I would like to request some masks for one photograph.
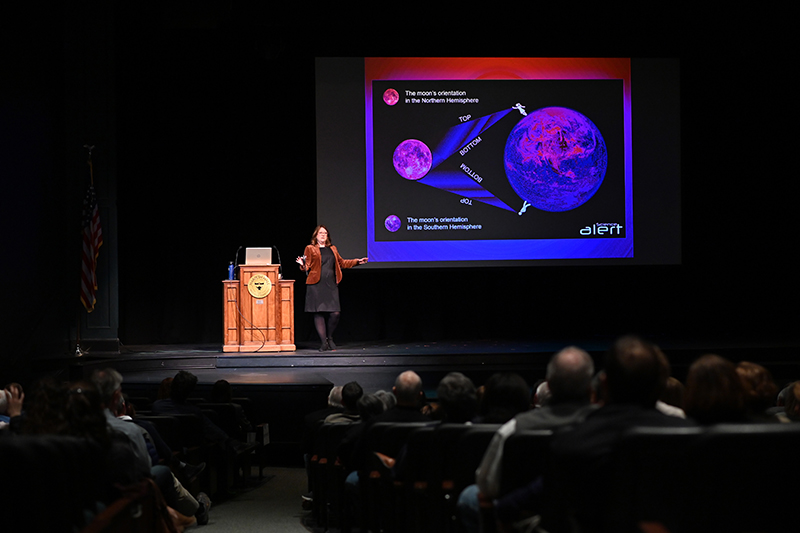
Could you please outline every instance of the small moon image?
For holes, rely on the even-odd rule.
[[[399,99],[399,95],[397,91],[392,88],[388,88],[383,94],[383,100],[387,105],[392,106],[398,103]]]
[[[430,150],[423,142],[413,139],[408,139],[399,144],[395,150],[393,156],[394,169],[403,177],[410,180],[418,180],[422,178],[430,171],[432,164],[432,155]]]
[[[390,215],[385,219],[384,224],[387,230],[393,233],[399,230],[401,226],[401,221],[399,217],[395,215]]]
[[[574,209],[588,201],[599,189],[604,179],[608,164],[607,148],[602,135],[597,127],[589,118],[574,110],[561,107],[547,107],[535,111],[520,120],[509,135],[505,147],[504,161],[506,174],[510,184],[519,197],[539,209],[550,212],[561,212]]]

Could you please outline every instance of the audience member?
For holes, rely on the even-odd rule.
[[[667,415],[674,416],[681,418],[687,418],[683,408],[683,401],[682,396],[684,388],[682,384],[676,379],[671,376],[671,368],[668,359],[658,346],[654,345],[656,351],[662,368],[662,373],[664,380],[660,393],[655,405],[656,409]]]
[[[207,495],[199,493],[197,499],[187,491],[168,467],[160,465],[152,466],[152,460],[146,442],[152,439],[142,427],[130,421],[118,417],[118,410],[125,404],[121,403],[123,378],[118,371],[110,368],[95,371],[92,376],[92,381],[99,394],[106,421],[110,428],[122,434],[126,437],[134,456],[135,469],[141,476],[153,476],[168,505],[186,517],[194,517],[200,525],[208,523],[208,513],[211,503]]]
[[[358,422],[360,419],[358,412],[358,400],[363,396],[363,389],[357,382],[353,381],[344,385],[342,389],[342,402],[344,409],[342,412],[334,413],[328,416],[324,419],[325,423],[336,424],[350,424]]]
[[[550,510],[560,519],[572,520],[584,531],[603,531],[606,503],[602,496],[605,490],[604,483],[613,477],[609,461],[611,453],[619,438],[627,429],[638,426],[673,427],[687,427],[695,425],[692,420],[664,415],[654,407],[666,380],[665,369],[656,346],[635,336],[624,336],[615,341],[606,354],[604,372],[600,384],[606,403],[588,415],[585,420],[554,435],[552,445],[554,470],[544,478],[546,489],[563,508]]]
[[[532,396],[531,407],[534,408],[539,407],[543,407],[547,405],[551,397],[550,389],[546,379],[540,381],[534,388],[534,393]]]
[[[176,474],[180,476],[184,483],[191,483],[202,473],[207,463],[202,462],[197,465],[185,463],[178,458],[161,436],[156,426],[151,421],[142,419],[136,416],[135,406],[128,401],[127,395],[123,392],[122,403],[116,413],[121,420],[130,421],[143,428],[146,441],[152,464],[163,464],[169,466]]]
[[[397,404],[397,400],[395,396],[392,392],[383,390],[379,390],[374,394],[384,403],[384,411],[394,408]]]
[[[397,376],[392,391],[396,401],[394,407],[386,410],[381,414],[372,418],[371,423],[380,422],[426,422],[431,420],[430,417],[422,413],[421,409],[425,404],[425,398],[423,390],[422,381],[419,375],[412,371],[408,370],[403,372]]]
[[[575,423],[583,419],[598,406],[590,404],[591,392],[591,382],[594,371],[594,364],[588,353],[577,347],[571,346],[561,350],[552,356],[548,365],[545,383],[552,394],[546,405],[519,414],[502,426],[493,438],[476,473],[476,484],[466,488],[460,495],[458,505],[462,522],[469,531],[478,531],[478,493],[491,500],[495,500],[499,495],[504,442],[517,431],[528,429],[553,429]]]
[[[133,468],[134,459],[130,448],[123,437],[112,431],[106,422],[99,395],[94,385],[88,382],[62,383],[52,378],[44,378],[33,387],[26,406],[26,417],[20,429],[23,435],[41,437],[48,435],[68,436],[83,439],[92,459],[70,456],[70,460],[78,459],[78,464],[64,465],[64,472],[77,469],[81,472],[80,479],[64,480],[55,480],[53,484],[70,487],[83,493],[58,495],[60,502],[47,502],[47,512],[64,513],[64,499],[81,508],[70,509],[71,519],[60,516],[53,517],[53,528],[60,530],[55,524],[67,520],[73,522],[73,527],[82,522],[90,522],[100,510],[121,496],[122,490],[143,479],[143,473]],[[51,485],[51,479],[42,478],[37,480],[3,480],[8,483],[30,486],[32,481]],[[61,467],[53,463],[53,455],[45,462],[47,470],[55,469],[50,475],[58,475]],[[34,512],[41,513],[44,507],[34,507]],[[61,447],[46,446],[53,452]],[[35,497],[42,496],[37,489]],[[51,489],[44,489],[45,495]]]
[[[778,388],[773,379],[771,372],[763,366],[752,362],[742,361],[736,365],[736,371],[740,378],[744,393],[745,409],[747,418],[754,421],[788,422],[789,420],[784,413],[775,414],[767,412],[774,404]]]
[[[385,411],[385,404],[377,394],[363,394],[357,402],[357,409],[359,416],[359,420],[353,423],[342,438],[338,450],[338,454],[345,468],[345,471],[349,473],[357,469],[361,466],[360,458],[357,457],[356,450],[358,443],[369,426],[371,420]]]
[[[162,380],[159,387],[157,394],[157,400],[165,399],[169,399],[171,395],[171,389],[173,378],[171,377],[167,377]]]
[[[673,376],[669,376],[667,380],[665,388],[660,397],[659,400],[664,403],[680,409],[683,411],[684,405],[685,387],[683,383]]]
[[[344,409],[342,405],[342,386],[333,386],[329,392],[326,406],[310,413],[304,416],[303,431],[303,435],[301,441],[301,450],[306,457],[310,450],[312,445],[315,431],[324,421],[327,416],[336,413],[341,413]]]
[[[312,412],[304,416],[304,427],[300,445],[308,478],[310,481],[309,462],[316,431],[324,422],[325,418],[331,414],[343,412],[344,408],[342,404],[342,386],[335,386],[330,389],[328,396],[326,407]],[[313,495],[309,484],[308,491],[302,495],[304,508],[311,508],[313,500]]]
[[[786,387],[785,404],[785,414],[788,419],[792,421],[800,421],[800,381],[796,381]]]
[[[478,414],[474,422],[480,423],[499,424],[505,423],[517,414],[528,410],[530,403],[530,393],[527,383],[520,375],[512,372],[500,372],[492,375],[482,387],[483,391],[478,406]]]
[[[199,380],[194,374],[182,370],[174,376],[170,390],[170,398],[160,399],[153,403],[152,410],[155,415],[168,414],[192,414],[197,416],[201,419],[205,438],[209,441],[217,444],[224,449],[237,453],[247,453],[256,447],[254,443],[245,443],[232,438],[223,430],[216,425],[205,415],[200,407],[186,403]]]
[[[473,420],[477,412],[477,398],[476,389],[472,381],[466,376],[459,372],[449,372],[440,382],[437,388],[438,406],[434,409],[432,418],[448,423],[465,423]]]
[[[11,383],[4,389],[0,391],[0,430],[8,430],[12,431],[16,430],[15,425],[19,423],[19,418],[22,414],[22,409],[24,397],[22,386],[16,383]]]
[[[233,402],[233,397],[231,384],[227,380],[221,379],[213,384],[209,398],[211,403],[227,403],[234,406],[236,421],[239,428],[240,432],[245,433],[253,431],[253,427],[251,423],[247,418],[244,409],[240,404]]]
[[[702,424],[712,424],[724,422],[741,422],[745,420],[745,401],[743,385],[734,364],[726,359],[714,354],[709,354],[700,357],[690,367],[687,375],[685,409],[687,414]]]

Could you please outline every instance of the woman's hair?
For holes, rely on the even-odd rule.
[[[328,236],[325,243],[325,246],[330,246],[331,244],[330,232],[326,226],[322,225],[318,225],[314,230],[311,239],[311,245],[317,244],[317,235],[321,229],[325,229],[328,233]]]
[[[687,377],[685,396],[685,408],[686,414],[704,424],[712,424],[722,422],[735,422],[743,419],[745,406],[744,393],[740,378],[733,363],[717,355],[709,354],[701,357],[690,366]]]
[[[769,370],[761,365],[752,362],[742,361],[736,366],[736,370],[741,379],[745,394],[745,402],[749,410],[753,413],[761,413],[774,405],[778,389]]]
[[[60,383],[50,378],[44,378],[34,390],[31,405],[27,412],[27,417],[22,431],[29,434],[57,434],[88,438],[96,441],[104,447],[110,445],[110,437],[100,395],[92,382],[80,381],[73,383]]]

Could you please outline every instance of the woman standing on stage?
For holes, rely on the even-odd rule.
[[[338,284],[342,278],[342,269],[348,268],[367,263],[367,257],[356,259],[343,259],[331,242],[328,230],[325,226],[319,225],[315,229],[312,235],[311,244],[307,245],[303,256],[298,257],[296,261],[307,275],[306,284],[306,290],[305,311],[314,313],[314,324],[321,341],[319,352],[336,349],[332,336],[340,318],[340,307],[338,289]]]

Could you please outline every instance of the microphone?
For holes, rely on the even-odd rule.
[[[273,245],[274,250],[275,249],[277,257],[279,268],[279,279],[282,279],[282,264],[280,256],[280,253],[277,247]]]
[[[244,246],[239,246],[236,252],[234,262],[234,268],[237,269],[239,268],[238,261],[238,257],[239,253],[243,247]]]

